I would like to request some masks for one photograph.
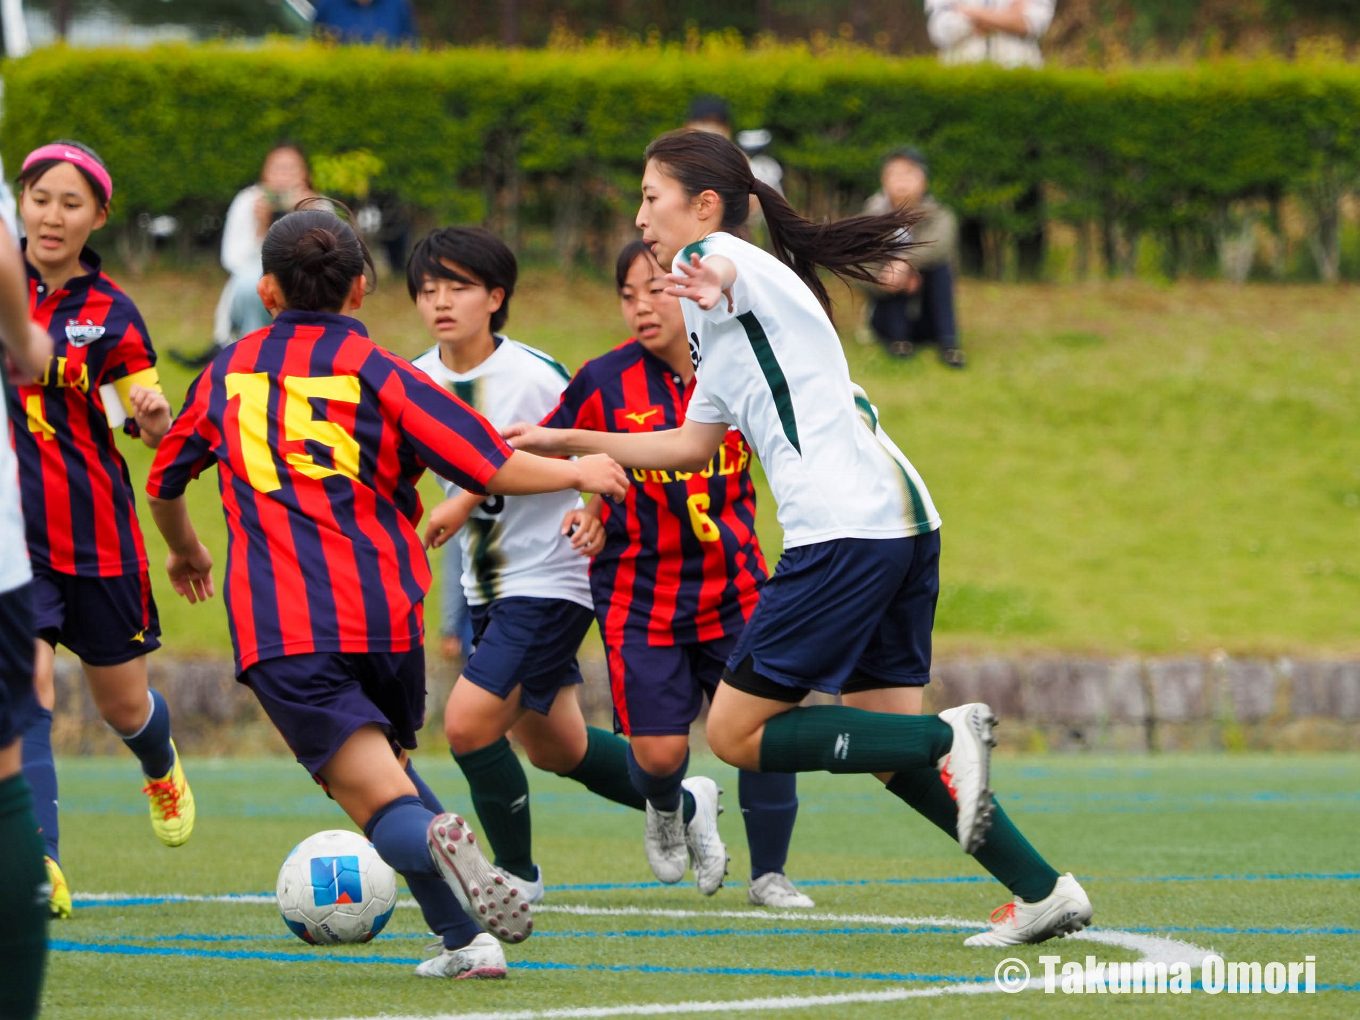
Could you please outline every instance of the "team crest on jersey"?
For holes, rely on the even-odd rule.
[[[698,337],[696,333],[692,332],[689,335],[689,352],[693,367],[697,370],[701,362],[701,357]]]
[[[95,324],[93,320],[87,319],[83,322],[77,319],[68,319],[65,330],[69,345],[78,348],[84,347],[103,337],[106,331],[104,326]]]

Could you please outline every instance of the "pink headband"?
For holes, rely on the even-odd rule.
[[[25,171],[36,162],[50,159],[68,162],[88,172],[104,189],[106,200],[111,199],[113,192],[112,181],[108,171],[98,160],[74,146],[58,143],[52,143],[36,149],[27,156],[22,164],[21,171]]]

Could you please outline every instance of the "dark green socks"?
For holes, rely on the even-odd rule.
[[[621,737],[599,728],[587,727],[588,744],[584,757],[577,767],[563,775],[580,783],[592,792],[608,800],[636,810],[645,810],[645,799],[635,788],[630,778],[628,763],[628,742]]]
[[[507,739],[503,737],[488,746],[463,755],[453,755],[468,782],[481,833],[494,852],[496,865],[526,881],[533,881],[537,874],[532,855],[532,831],[527,778]]]
[[[37,1016],[46,952],[46,933],[48,918],[47,876],[43,856],[44,850],[33,811],[29,788],[20,774],[0,781],[0,875],[4,876],[5,895],[0,898],[0,957],[9,976],[0,982],[0,1016],[25,1018]]]
[[[1044,898],[1051,893],[1059,876],[1017,829],[1001,807],[997,804],[985,843],[974,856],[976,860],[1020,899],[1031,903]],[[950,836],[956,838],[957,807],[935,768],[922,768],[911,771],[901,771],[886,785],[889,790]]]
[[[813,706],[791,710],[766,721],[760,751],[760,772],[888,773],[936,766],[937,761],[949,752],[953,739],[951,727],[936,716],[914,716],[871,712],[842,706]]]

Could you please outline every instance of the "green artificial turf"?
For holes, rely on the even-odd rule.
[[[798,1017],[1085,1016],[1105,1008],[1136,1016],[1355,1016],[1360,1009],[1360,883],[1355,874],[1354,838],[1360,818],[1360,767],[1353,756],[1242,755],[1139,758],[1056,756],[998,757],[993,778],[1001,801],[1042,853],[1083,880],[1095,907],[1095,931],[1170,937],[1243,961],[1292,961],[1315,955],[1319,993],[1309,996],[1125,996],[1001,995],[990,990],[992,971],[1003,958],[1017,957],[1039,973],[1041,955],[1119,962],[1139,959],[1139,949],[1076,939],[1008,950],[964,948],[962,939],[1008,896],[946,838],[865,777],[806,776],[800,780],[801,809],[787,871],[817,900],[813,917],[717,916],[714,911],[746,912],[747,858],[732,769],[703,756],[690,769],[720,779],[729,809],[720,823],[732,857],[730,884],[706,900],[690,884],[657,888],[642,853],[642,816],[597,799],[572,782],[530,770],[536,851],[550,890],[531,939],[506,951],[512,968],[507,982],[426,982],[410,973],[428,940],[417,910],[398,909],[384,934],[366,946],[311,948],[286,931],[272,903],[168,902],[98,904],[85,897],[111,893],[145,897],[269,892],[283,857],[300,839],[323,828],[352,827],[295,763],[278,759],[186,761],[198,804],[198,825],[188,845],[170,851],[153,839],[132,758],[62,759],[63,864],[78,901],[74,918],[53,924],[44,1018],[282,1018],[469,1014],[857,993],[979,985],[984,994],[741,1014]],[[423,757],[417,764],[450,809],[470,810],[466,784],[448,758]],[[697,912],[692,916],[566,914],[568,906]]]

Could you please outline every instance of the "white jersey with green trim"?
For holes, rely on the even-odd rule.
[[[458,536],[464,555],[463,587],[469,604],[480,605],[508,597],[564,599],[592,609],[588,560],[571,548],[569,537],[559,534],[565,514],[584,505],[578,492],[569,491],[527,496],[490,496],[475,510]],[[494,353],[466,374],[453,372],[441,361],[438,346],[415,359],[414,364],[501,429],[519,422],[538,423],[556,407],[571,374],[547,354],[498,334]],[[447,495],[459,493],[458,487],[440,478]]]
[[[13,449],[3,389],[7,384],[4,352],[0,348],[0,549],[6,550],[0,560],[0,595],[28,583],[32,576],[27,550],[26,535],[21,506],[17,458]],[[10,234],[12,244],[18,242],[14,200],[0,169],[0,216]]]
[[[698,382],[685,415],[691,420],[737,427],[758,452],[776,501],[786,548],[845,538],[879,539],[920,535],[940,527],[940,518],[918,473],[877,424],[877,416],[861,389],[853,385],[838,335],[816,297],[788,266],[761,249],[722,231],[684,249],[674,261],[723,255],[737,267],[737,277],[730,296],[708,312],[689,299],[681,301]]]

